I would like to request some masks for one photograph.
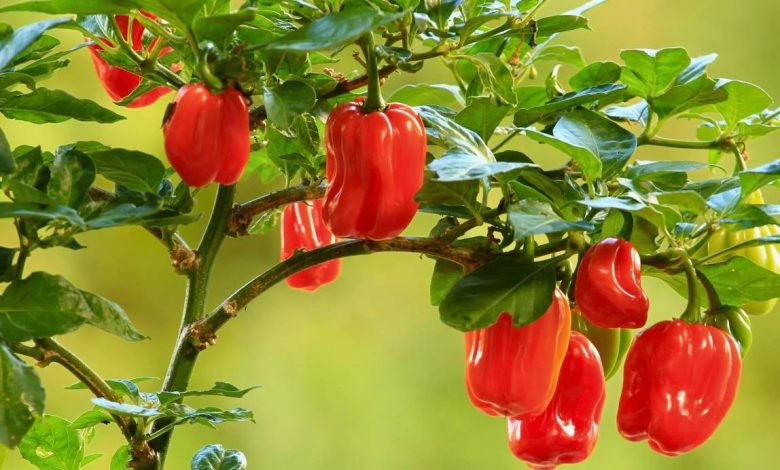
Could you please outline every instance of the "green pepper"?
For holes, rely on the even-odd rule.
[[[587,337],[594,345],[599,352],[606,380],[614,375],[620,368],[621,363],[630,345],[633,338],[633,333],[627,329],[622,329],[602,328],[590,322],[575,308],[572,312],[572,329],[581,333]]]
[[[706,246],[706,255],[715,254],[725,249],[753,239],[780,234],[780,228],[774,224],[742,230],[734,231],[723,228],[717,230],[711,237]],[[723,257],[718,257],[716,261],[724,261],[735,256],[743,256],[759,266],[780,275],[780,248],[774,244],[764,244],[766,245],[753,246],[732,251]],[[741,306],[747,313],[753,315],[761,315],[772,311],[777,302],[777,298],[749,303]],[[745,202],[752,204],[762,204],[764,200],[760,192],[756,191],[748,196]]]
[[[744,309],[732,306],[722,306],[713,312],[709,312],[705,323],[716,327],[727,333],[733,337],[739,347],[741,356],[744,358],[752,344],[752,339],[751,322],[749,316]]]

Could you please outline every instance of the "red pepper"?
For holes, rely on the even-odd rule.
[[[308,202],[310,203],[298,202],[288,205],[282,213],[281,224],[281,260],[289,259],[298,250],[309,250],[335,243],[337,239],[325,225],[322,219],[322,199]],[[288,285],[294,288],[313,291],[337,278],[340,268],[340,259],[334,259],[306,269],[288,277],[287,281]]]
[[[220,94],[212,94],[202,83],[183,86],[179,91],[173,104],[173,110],[164,124],[165,150],[169,161],[184,181],[190,186],[199,187],[214,181],[224,185],[234,184],[240,177],[247,163],[250,149],[249,118],[246,98],[237,90],[230,87]]]
[[[142,77],[120,68],[109,64],[101,55],[99,51],[104,50],[99,44],[95,44],[88,47],[89,49],[96,72],[101,83],[113,101],[118,102],[130,95],[141,83]],[[169,87],[160,86],[136,98],[127,106],[133,108],[151,105],[161,97],[171,91]],[[142,39],[145,28],[138,20],[133,20],[132,37],[128,42],[134,51],[140,51],[144,49]],[[129,17],[125,15],[116,15],[116,20],[123,37],[128,40]],[[161,57],[172,51],[171,47],[164,47],[160,53]],[[145,16],[153,20],[158,20],[154,15],[144,13]],[[155,38],[148,47],[153,48],[157,41]],[[111,42],[106,39],[101,39],[111,47]]]
[[[641,263],[639,254],[630,242],[615,238],[607,238],[590,247],[582,258],[576,277],[575,300],[578,308],[591,323],[604,328],[640,328],[646,324],[649,307],[649,301],[641,286]]]
[[[480,409],[490,415],[502,415],[515,417],[541,413],[551,401],[568,344],[570,332],[570,312],[568,300],[562,292],[556,288],[551,306],[538,320],[521,327],[514,327],[511,314],[505,312],[500,315],[497,322],[489,327],[465,333],[466,355],[466,386],[473,403]]]
[[[741,370],[740,350],[732,337],[715,327],[675,320],[661,322],[638,335],[627,356],[624,371],[624,381],[617,418],[619,432],[630,441],[648,440],[651,448],[665,455],[674,456],[690,451],[705,442],[714,432],[727,413],[735,398]]]
[[[572,331],[568,348],[561,370],[555,393],[549,405],[541,414],[518,419],[508,418],[508,432],[510,449],[516,457],[527,462],[534,468],[553,468],[558,465],[576,463],[585,460],[592,452],[596,445],[603,406],[606,398],[605,385],[605,378],[598,351],[592,343],[583,335]]]
[[[329,183],[325,194],[323,215],[326,223],[337,237],[379,240],[388,239],[399,235],[409,224],[419,207],[414,197],[422,185],[426,154],[426,135],[424,125],[418,114],[411,108],[403,104],[391,103],[382,111],[366,113],[362,110],[362,100],[340,104],[327,119],[325,140],[327,155],[326,172]]]

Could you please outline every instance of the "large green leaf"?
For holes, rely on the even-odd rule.
[[[266,45],[267,49],[297,52],[309,52],[334,49],[346,44],[353,42],[365,34],[402,17],[404,13],[389,14],[376,9],[361,6],[348,8],[340,12],[328,14],[293,32]]]
[[[70,17],[44,20],[27,25],[16,30],[12,35],[0,40],[0,70],[4,70],[8,65],[12,63],[17,56],[23,52],[40,38],[45,31],[69,21]]]
[[[659,96],[668,90],[675,82],[680,74],[687,69],[691,62],[690,56],[684,48],[666,48],[661,50],[639,49],[623,50],[620,55],[626,65],[621,74],[621,79],[629,88],[632,93],[645,98]]]
[[[595,230],[593,224],[582,221],[571,222],[564,219],[555,212],[550,204],[533,199],[526,199],[510,204],[507,211],[514,233],[515,240],[522,240],[531,235],[566,232],[571,231],[588,231]]]
[[[727,134],[736,126],[739,121],[763,110],[772,104],[772,99],[764,90],[757,86],[743,81],[727,80],[722,79],[717,81],[717,89],[724,90],[728,95],[727,99],[716,104],[715,107],[726,122],[726,126],[722,133]]]
[[[462,331],[468,331],[489,326],[494,323],[502,312],[508,312],[513,316],[515,325],[520,326],[530,323],[544,314],[552,302],[553,290],[555,286],[555,267],[548,263],[531,263],[515,257],[503,256],[491,260],[463,278],[455,284],[440,305],[440,317],[444,323]]]
[[[26,11],[53,14],[78,14],[82,15],[95,14],[114,14],[129,13],[131,9],[136,8],[132,1],[124,0],[35,0],[23,2],[0,8],[0,12],[11,11]]]
[[[38,420],[22,441],[20,445],[20,452],[23,457],[38,468],[44,470],[77,470],[81,468],[84,457],[84,443],[80,433],[70,426],[70,422],[57,416],[47,415]]]
[[[27,121],[38,124],[47,123],[58,123],[73,119],[81,121],[93,121],[101,123],[113,123],[125,118],[89,100],[76,98],[61,90],[52,90],[45,88],[38,88],[28,94],[0,94],[0,112],[9,118]]]
[[[107,148],[94,151],[84,151],[94,161],[98,173],[113,182],[121,185],[128,189],[143,193],[156,194],[165,174],[165,167],[156,157],[139,151],[135,151],[118,148]]]
[[[4,343],[0,342],[0,444],[10,448],[16,447],[33,424],[36,416],[40,416],[44,409],[45,392],[34,369],[13,355]]]

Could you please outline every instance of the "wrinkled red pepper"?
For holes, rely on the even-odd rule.
[[[172,166],[187,184],[194,187],[201,187],[215,181],[223,185],[233,185],[241,176],[247,163],[250,149],[250,134],[247,101],[237,89],[229,88],[219,94],[212,94],[202,83],[183,86],[179,91],[173,104],[173,110],[164,124],[165,149],[168,159]]]
[[[605,385],[605,378],[599,354],[594,345],[583,335],[576,332],[572,332],[554,395],[549,405],[541,414],[518,419],[508,418],[508,431],[510,448],[514,455],[535,468],[553,468],[558,465],[576,463],[585,460],[592,452],[597,442],[602,410],[606,398]]]
[[[93,44],[89,48],[96,72],[101,83],[113,101],[118,102],[130,95],[141,83],[142,77],[118,67],[110,65],[99,53],[104,48],[97,44]],[[135,51],[142,51],[144,47],[142,39],[145,29],[143,25],[137,20],[133,20],[132,38],[128,40],[129,20],[128,15],[116,15],[116,20],[123,36]],[[172,90],[168,87],[160,86],[134,99],[127,107],[136,108],[150,105]],[[160,57],[170,53],[173,49],[165,46],[160,52]],[[144,16],[154,20],[158,19],[153,15],[144,12]],[[156,44],[157,38],[150,43],[150,50]],[[103,39],[111,47],[111,40]]]
[[[414,197],[422,185],[426,154],[426,136],[424,124],[418,114],[405,104],[391,103],[383,111],[364,113],[361,100],[340,104],[330,115],[326,124],[325,141],[327,153],[326,170],[328,185],[324,200],[323,215],[326,223],[337,237],[379,240],[395,237],[409,225],[418,208]]]
[[[595,325],[606,328],[640,328],[646,324],[649,307],[649,300],[641,286],[641,263],[639,254],[630,242],[615,238],[607,238],[591,246],[583,257],[577,272],[575,290],[575,301],[582,314]]]
[[[511,314],[505,312],[500,315],[497,322],[489,327],[465,333],[466,357],[466,385],[469,396],[475,405],[490,416],[501,415],[515,417],[541,413],[552,400],[562,363],[568,346],[571,320],[568,300],[562,292],[556,288],[551,306],[538,320],[521,327],[514,327]]]
[[[289,205],[284,209],[281,219],[281,260],[289,259],[298,250],[309,250],[335,243],[337,239],[325,225],[322,219],[322,199],[308,202],[297,202]],[[341,259],[334,259],[303,270],[292,275],[287,278],[288,285],[294,288],[313,291],[326,284],[335,280],[339,273]]]
[[[636,441],[648,439],[650,447],[659,453],[674,456],[687,452],[699,446],[712,435],[727,413],[735,398],[741,371],[740,350],[733,338],[715,327],[675,320],[660,322],[638,335],[627,356],[624,371],[624,381],[617,418],[619,432],[629,440]]]

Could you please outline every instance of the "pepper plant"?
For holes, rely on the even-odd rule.
[[[112,422],[127,441],[111,459],[110,468],[162,469],[173,434],[178,426],[253,420],[250,410],[188,407],[187,396],[241,397],[251,390],[220,382],[205,391],[188,388],[198,357],[209,350],[221,328],[254,320],[235,317],[253,300],[288,277],[290,286],[312,290],[337,278],[340,258],[389,251],[419,253],[432,260],[431,299],[446,326],[466,332],[468,396],[485,414],[509,417],[511,448],[520,459],[543,466],[582,461],[594,447],[604,398],[603,381],[618,371],[628,350],[618,423],[628,440],[649,439],[651,448],[673,456],[694,449],[712,434],[734,400],[743,357],[751,344],[750,314],[767,313],[780,293],[777,206],[763,203],[761,189],[780,181],[780,160],[754,168],[747,166],[749,141],[779,129],[779,111],[765,91],[751,83],[711,76],[707,69],[717,55],[692,56],[682,48],[620,50],[620,61],[585,62],[578,47],[563,44],[564,33],[588,27],[587,11],[605,0],[593,0],[571,11],[540,17],[545,0],[249,0],[240,5],[224,0],[33,0],[2,6],[0,13],[24,11],[52,15],[15,30],[0,22],[0,114],[38,124],[76,120],[112,124],[135,108],[177,95],[162,121],[166,155],[153,155],[92,141],[62,142],[58,148],[36,147],[34,136],[0,134],[1,216],[16,226],[18,246],[0,248],[0,442],[40,468],[79,468],[98,458],[84,453],[97,423]],[[180,331],[162,387],[154,390],[139,379],[105,379],[55,338],[90,324],[132,342],[146,338],[117,303],[79,288],[57,273],[25,271],[25,261],[36,250],[79,250],[81,233],[132,225],[160,242],[187,283]],[[281,261],[248,281],[217,305],[205,304],[217,252],[232,237],[272,235],[281,220],[285,246]],[[62,366],[96,396],[74,422],[46,414],[43,383],[28,361]],[[117,106],[110,109],[44,85],[47,78],[69,64],[69,55],[90,53],[100,80]],[[640,276],[658,277],[687,299],[687,308],[632,340],[632,331],[645,326],[649,300],[642,290]],[[215,444],[202,449],[192,458],[192,468],[246,469],[244,454]],[[640,162],[632,156],[643,145],[690,150],[687,158]],[[541,415],[577,416],[572,438],[543,439],[554,432]],[[256,185],[257,177],[265,184],[283,181],[283,188],[247,201],[236,201],[236,185]],[[418,211],[440,217],[428,234],[399,235]],[[696,122],[698,131],[682,141],[664,136],[665,125],[678,118]],[[200,186],[220,184],[210,214],[194,213]],[[417,83],[414,75],[432,61],[451,72],[438,83]],[[178,229],[203,217],[209,218],[197,246],[184,239]],[[569,158],[558,168],[535,154],[543,145]],[[388,93],[382,81],[394,74],[409,75],[410,84]],[[69,29],[84,38],[64,44],[49,32]],[[562,66],[577,70],[564,81]],[[343,65],[351,53],[358,66]]]

